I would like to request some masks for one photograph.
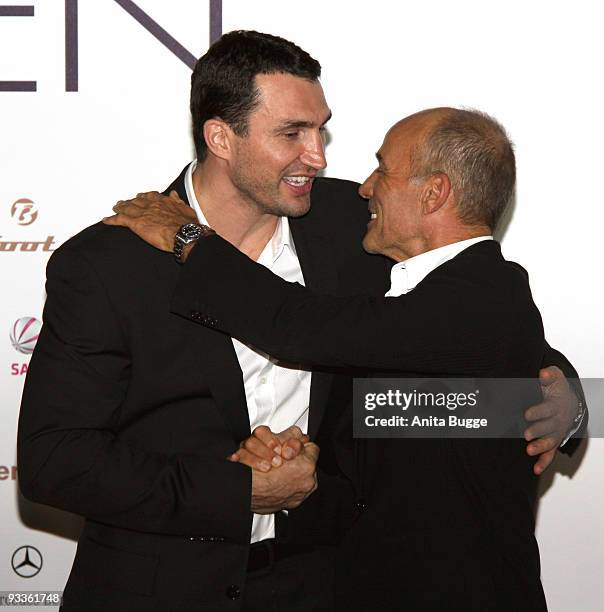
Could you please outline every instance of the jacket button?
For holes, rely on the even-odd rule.
[[[200,312],[196,311],[191,311],[190,315],[193,320],[200,320],[201,316]]]
[[[241,591],[239,587],[236,585],[230,585],[226,590],[226,595],[229,599],[234,600],[238,599],[241,595]]]
[[[362,513],[366,511],[368,507],[367,502],[363,499],[359,499],[356,504],[356,508],[358,512]]]

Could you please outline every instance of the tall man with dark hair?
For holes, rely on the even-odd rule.
[[[154,250],[128,232],[97,224],[73,238],[54,254],[49,264],[44,325],[24,390],[19,436],[20,484],[27,498],[85,515],[87,519],[64,598],[65,609],[302,609],[331,607],[330,549],[339,536],[328,521],[340,508],[320,507],[321,523],[313,522],[317,505],[346,496],[306,497],[316,488],[317,447],[310,443],[277,470],[256,470],[225,460],[259,423],[277,431],[296,425],[322,444],[343,406],[344,384],[332,375],[276,360],[223,334],[197,326],[170,313],[168,300],[179,279],[180,267],[172,255]],[[223,36],[198,63],[192,77],[192,108],[198,160],[187,166],[169,189],[188,202],[186,220],[207,222],[244,253],[282,277],[321,291],[337,291],[337,273],[364,257],[360,245],[368,215],[353,183],[315,177],[325,165],[322,131],[330,115],[319,81],[320,67],[307,53],[283,39],[253,32],[236,32]],[[200,229],[188,225],[179,232],[174,245],[178,256],[185,258]],[[331,476],[334,458],[325,452],[318,478],[322,488],[350,486]],[[367,261],[376,279],[386,275],[382,259]]]
[[[330,609],[331,587],[329,552],[312,546],[333,543],[334,534],[316,534],[313,541],[296,539],[304,523],[304,509],[294,510],[316,486],[317,447],[308,444],[301,456],[278,472],[256,472],[226,459],[260,423],[280,432],[293,424],[316,438],[329,395],[337,393],[330,376],[278,361],[222,334],[197,327],[169,313],[169,299],[181,268],[172,256],[149,247],[129,232],[98,224],[83,231],[58,249],[49,263],[44,325],[24,390],[19,433],[20,486],[27,498],[85,515],[86,522],[64,597],[64,609],[143,610],[307,608],[309,599],[319,609]],[[340,238],[330,239],[334,267],[359,252],[365,210],[353,183],[314,179],[325,166],[323,131],[330,114],[319,83],[320,65],[303,50],[280,38],[253,32],[234,32],[222,37],[199,61],[193,73],[191,99],[197,157],[169,187],[190,203],[189,220],[205,219],[243,251],[285,278],[325,290],[332,286],[331,274],[321,259],[326,243],[319,235],[341,226]],[[317,211],[301,219],[310,209],[311,187]],[[348,204],[354,209],[342,224]]]

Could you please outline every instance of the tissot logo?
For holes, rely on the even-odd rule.
[[[19,352],[25,354],[32,354],[39,335],[42,324],[39,320],[33,317],[23,317],[14,322],[10,332],[10,340],[14,348]]]
[[[12,568],[16,574],[23,578],[30,578],[35,576],[41,571],[43,563],[42,555],[38,549],[32,546],[27,545],[19,547],[13,554],[11,560]]]
[[[0,253],[5,252],[31,252],[42,251],[49,252],[54,251],[55,240],[55,236],[47,236],[46,240],[34,241],[23,240],[19,241],[0,240]]]
[[[38,213],[34,204],[33,201],[26,198],[22,198],[15,201],[11,207],[11,217],[15,220],[18,225],[24,226],[31,225],[37,219]]]
[[[0,253],[5,252],[19,252],[54,251],[55,240],[55,236],[48,236],[43,240],[1,240],[2,236],[0,234]],[[38,211],[33,201],[27,198],[20,198],[13,203],[10,210],[11,216],[14,222],[20,226],[28,226],[33,224],[36,220],[38,216]]]

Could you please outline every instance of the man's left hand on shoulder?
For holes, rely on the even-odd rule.
[[[559,447],[564,442],[575,425],[575,421],[580,409],[579,400],[571,388],[563,372],[554,365],[540,370],[540,381],[543,397],[543,402],[527,409],[525,413],[525,418],[530,424],[523,434],[527,442],[527,453],[532,456],[540,455],[533,468],[536,475],[542,474],[552,462]]]
[[[135,198],[124,201],[120,201],[113,207],[114,215],[103,219],[104,224],[123,226],[128,228],[142,239],[158,249],[169,252],[173,252],[175,235],[183,225],[190,223],[199,223],[194,210],[181,200],[176,192],[172,191],[168,197],[156,192],[139,193]]]

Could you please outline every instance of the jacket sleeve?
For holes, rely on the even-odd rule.
[[[586,400],[583,388],[578,374],[574,367],[562,353],[551,347],[546,341],[543,363],[543,367],[556,366],[563,372],[575,394],[584,407],[584,414],[579,426],[570,439],[569,439],[558,449],[565,454],[572,455],[580,443],[582,438],[585,437],[589,418]]]
[[[313,543],[333,546],[339,544],[352,525],[355,515],[355,492],[352,482],[343,475],[336,475],[327,473],[317,468],[317,478],[318,488],[312,495],[307,498],[299,508],[289,511],[287,521],[280,520],[282,515],[276,514],[276,534],[280,540],[288,543],[303,544]]]
[[[18,460],[21,491],[27,498],[119,527],[157,533],[189,535],[209,534],[249,543],[251,474],[247,467],[201,454],[166,454],[150,452],[134,442],[124,440],[119,432],[126,426],[121,420],[121,408],[129,390],[131,372],[136,366],[129,355],[127,330],[121,327],[106,289],[90,263],[76,250],[64,248],[53,254],[47,269],[47,300],[44,312],[44,323],[28,372],[21,407],[18,438]]]
[[[527,304],[532,303],[528,286],[514,271],[510,277],[518,294],[506,298],[505,291],[495,282],[484,291],[482,278],[436,271],[412,292],[399,298],[379,298],[368,296],[337,297],[317,294],[296,284],[286,282],[256,264],[218,236],[210,236],[194,249],[183,269],[171,303],[173,312],[225,332],[257,347],[278,358],[311,365],[442,374],[480,373],[498,370],[498,364],[518,335],[539,352],[540,363],[543,343],[540,317],[536,308],[528,309]],[[494,325],[490,308],[496,313],[506,312],[506,320]]]
[[[584,414],[578,428],[572,435],[559,449],[562,453],[572,454],[580,443],[581,438],[585,436],[588,422],[588,417],[587,406],[584,392],[577,372],[573,366],[563,354],[550,346],[547,342],[544,342],[544,351],[542,365],[543,368],[550,366],[557,366],[564,374],[577,398],[584,405]],[[509,262],[513,265],[521,272],[528,281],[528,272],[521,266],[515,262]]]

